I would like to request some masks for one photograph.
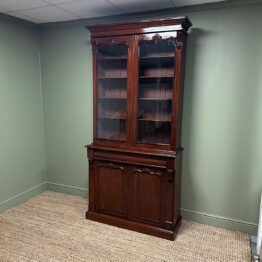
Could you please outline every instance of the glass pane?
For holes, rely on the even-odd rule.
[[[122,141],[126,140],[127,109],[127,65],[128,47],[124,44],[117,44],[111,45],[99,45],[97,49],[97,73],[98,77],[97,81],[98,89],[98,116],[97,137],[101,139],[105,139]]]
[[[139,143],[162,144],[170,144],[171,140],[172,105],[173,87],[175,48],[171,40],[163,40],[156,43],[153,41],[142,41],[140,45],[139,72],[138,121],[138,135],[137,139]]]

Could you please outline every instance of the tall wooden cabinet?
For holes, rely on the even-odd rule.
[[[87,146],[89,165],[89,209],[86,214],[87,219],[109,224],[168,239],[173,240],[181,221],[180,210],[181,166],[182,157],[181,134],[183,91],[187,31],[191,24],[187,17],[179,17],[170,19],[133,22],[105,25],[93,25],[87,26],[91,33],[93,57],[93,92],[94,102],[93,129],[94,139],[93,144]]]

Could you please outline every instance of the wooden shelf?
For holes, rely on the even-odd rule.
[[[140,65],[151,65],[158,66],[159,64],[164,65],[168,65],[170,68],[170,65],[174,64],[174,55],[173,57],[169,56],[160,56],[156,57],[140,57]]]
[[[139,139],[141,140],[137,141],[138,144],[142,144],[157,145],[161,146],[165,145],[169,145],[170,143],[171,142],[165,143],[161,142],[163,141],[159,142],[156,142],[158,141],[152,142],[148,141],[148,139]],[[170,139],[170,137],[166,139],[169,141]]]
[[[126,97],[98,97],[98,99],[114,99],[125,100],[128,98]]]
[[[104,57],[98,58],[98,61],[103,61],[118,60],[127,60],[127,56],[121,56],[117,57],[118,56],[114,57]]]
[[[126,141],[126,136],[125,132],[116,133],[118,132],[111,133],[109,132],[106,136],[102,135],[98,135],[98,138],[104,140],[119,141]]]
[[[175,56],[173,53],[169,55],[163,55],[159,54],[159,55],[140,56],[140,59],[147,59],[154,58],[152,59],[161,58],[174,58]]]
[[[139,98],[139,100],[141,100],[144,101],[142,100],[149,101],[169,101],[173,99],[171,98]]]
[[[98,118],[103,119],[120,120],[126,120],[126,117],[116,116],[112,116],[114,115],[110,116],[98,116]]]
[[[173,76],[141,76],[138,78],[143,79],[154,79],[161,78],[168,79],[172,79],[175,77]]]
[[[157,122],[171,122],[171,119],[161,119],[147,118],[141,118],[137,120],[142,121]]]
[[[127,79],[127,76],[123,76],[119,77],[112,76],[108,77],[109,76],[105,77],[100,77],[98,76],[97,78],[102,80],[105,79]]]

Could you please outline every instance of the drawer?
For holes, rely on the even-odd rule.
[[[115,152],[99,151],[95,151],[94,154],[93,158],[97,160],[101,160],[114,161],[121,163],[132,164],[138,165],[149,166],[159,168],[169,168],[169,165],[173,170],[175,163],[174,159],[170,159],[160,158],[145,156],[139,156],[132,154],[126,154]]]

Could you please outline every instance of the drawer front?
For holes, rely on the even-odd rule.
[[[167,160],[165,159],[148,157],[144,156],[143,157],[134,155],[112,152],[100,151],[96,151],[94,155],[94,158],[98,160],[102,160],[107,159],[108,161],[112,161],[121,162],[128,164],[133,164],[150,166],[161,167],[166,167],[167,165]]]

